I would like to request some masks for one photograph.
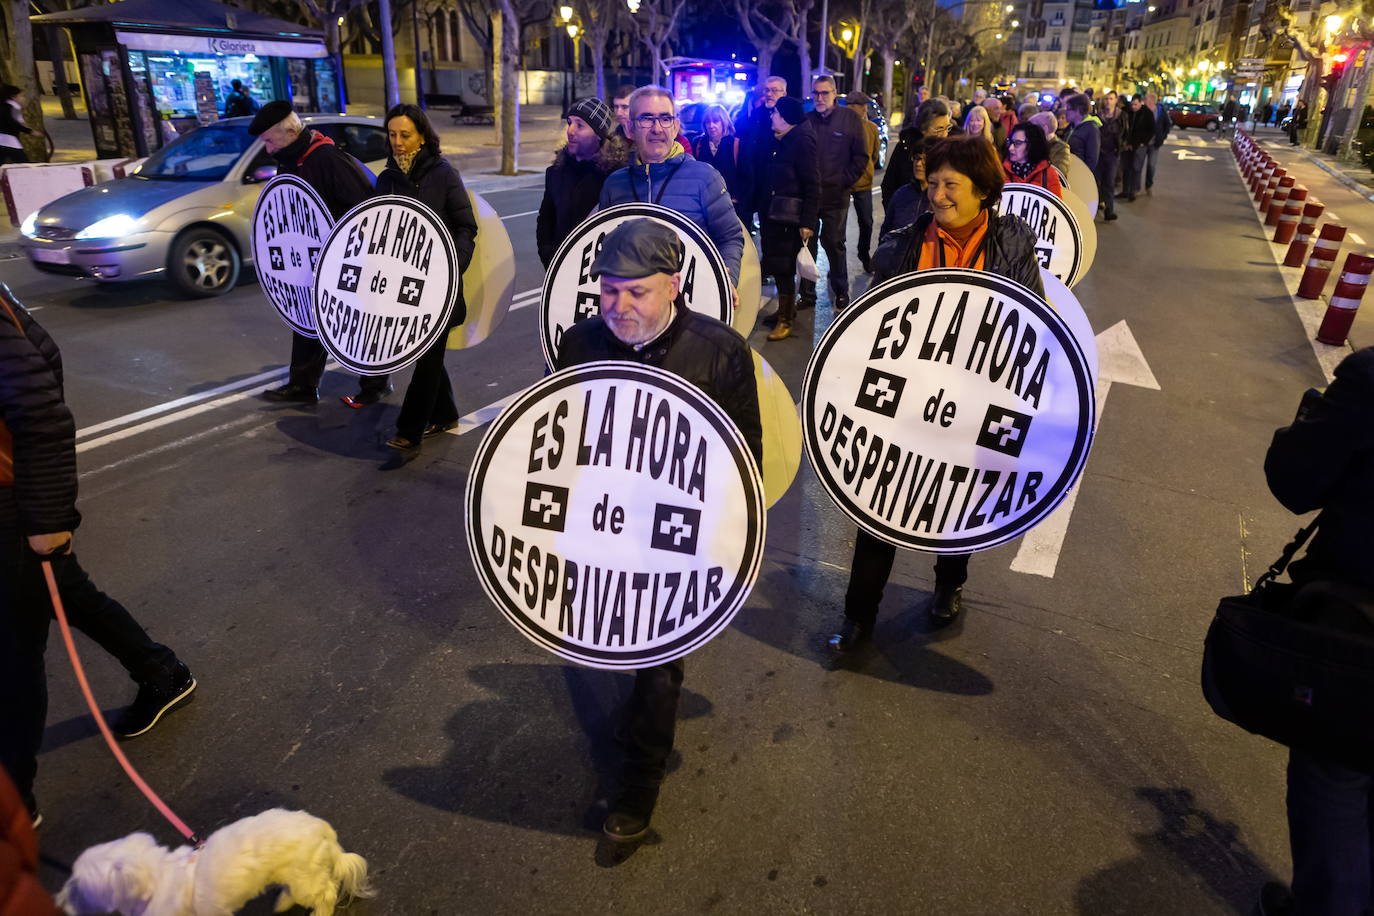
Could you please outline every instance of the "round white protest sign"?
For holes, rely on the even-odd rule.
[[[637,669],[678,658],[701,646],[727,626],[750,592],[759,572],[767,517],[759,470],[738,429],[710,398],[674,374],[652,367],[608,360],[559,371],[527,389],[491,424],[476,453],[467,491],[466,528],[471,555],[483,588],[508,620],[528,639],[564,659],[600,669]]]
[[[1083,160],[1072,153],[1069,157],[1069,164],[1067,178],[1068,185],[1084,202],[1091,216],[1095,217],[1099,203],[1099,198],[1096,179],[1094,173]]]
[[[1064,320],[1069,327],[1083,352],[1088,363],[1094,385],[1099,376],[1099,362],[1095,336],[1089,320],[1081,304],[1072,291],[1046,269],[1041,268],[1040,274],[1047,301]]]
[[[738,290],[738,304],[730,320],[731,325],[739,334],[747,339],[753,331],[761,304],[762,275],[758,250],[749,232],[744,230],[744,247],[741,260]]]
[[[516,265],[513,247],[504,223],[491,205],[479,195],[468,191],[478,228],[473,256],[462,276],[462,286],[466,311],[465,322],[449,332],[447,349],[462,349],[475,346],[490,337],[508,314],[514,287]]]
[[[1083,234],[1071,210],[1058,196],[1040,186],[1018,183],[1008,183],[1004,186],[998,208],[1000,213],[1017,215],[1028,224],[1037,237],[1035,252],[1041,266],[1047,268],[1069,286],[1073,286],[1086,272],[1088,265],[1084,257],[1085,249]]]
[[[278,175],[263,187],[254,209],[250,236],[255,270],[264,294],[293,331],[312,338],[317,336],[312,305],[315,268],[319,255],[333,222],[328,210],[316,191],[295,175]]]
[[[788,491],[800,467],[802,439],[800,420],[793,397],[783,380],[757,350],[751,350],[754,364],[761,423],[763,452],[762,474],[766,503],[770,508]]]
[[[810,462],[828,494],[861,528],[897,546],[937,553],[966,553],[998,546],[1022,534],[1053,511],[1078,478],[1090,449],[1094,423],[1094,389],[1088,363],[1068,325],[1046,302],[1022,286],[991,273],[942,268],[905,274],[870,290],[837,316],[816,347],[804,378],[802,424]]]
[[[401,370],[416,360],[445,333],[459,289],[456,248],[447,228],[432,210],[412,198],[390,195],[369,199],[347,212],[332,229],[321,253],[314,286],[315,317],[321,343],[342,366],[361,375],[383,375]]]
[[[548,365],[555,365],[561,334],[577,322],[599,314],[600,282],[590,277],[590,268],[606,236],[619,225],[632,219],[649,218],[665,223],[678,233],[684,244],[684,258],[681,270],[681,292],[687,307],[727,323],[731,323],[733,304],[730,277],[721,256],[705,232],[685,216],[665,207],[644,203],[633,203],[614,206],[594,213],[576,227],[555,253],[547,271],[541,303],[541,342]]]

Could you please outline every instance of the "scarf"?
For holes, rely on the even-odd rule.
[[[409,153],[400,154],[400,153],[394,155],[397,164],[401,171],[408,176],[415,160],[423,146]]]
[[[1006,164],[1014,176],[1021,179],[1028,177],[1034,168],[1035,164],[1030,162],[1016,162],[1008,161]]]

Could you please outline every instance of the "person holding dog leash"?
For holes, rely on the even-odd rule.
[[[53,609],[42,571],[43,560],[50,562],[70,622],[117,659],[140,687],[134,703],[114,722],[114,733],[128,739],[147,732],[168,712],[187,700],[198,685],[185,664],[167,647],[155,642],[121,604],[98,589],[80,565],[73,549],[73,532],[82,519],[76,508],[77,481],[74,419],[64,400],[61,356],[57,345],[4,284],[0,282],[0,710],[0,758],[37,826],[39,819],[33,788],[48,705],[44,652]]]

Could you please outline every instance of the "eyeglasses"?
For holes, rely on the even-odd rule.
[[[649,130],[656,126],[666,130],[671,129],[677,119],[675,114],[664,114],[656,115],[645,114],[635,118],[635,122],[638,127],[645,130]]]
[[[1008,146],[1023,146],[1027,144],[1027,141],[1023,139],[1012,139],[1008,141]]]
[[[945,124],[941,126],[933,126],[929,129],[931,134],[947,135],[951,128],[951,124]]]

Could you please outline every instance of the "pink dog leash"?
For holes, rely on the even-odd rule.
[[[129,761],[117,743],[92,693],[71,634],[63,605],[49,559],[43,559],[42,565],[55,613],[73,669],[87,704],[110,750],[133,783],[162,816],[198,849],[204,842],[170,808],[145,781]]]

